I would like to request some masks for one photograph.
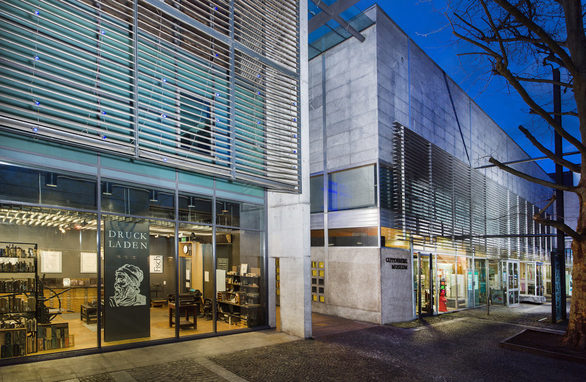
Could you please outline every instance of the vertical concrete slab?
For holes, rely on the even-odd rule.
[[[280,315],[282,332],[306,338],[311,337],[310,267],[310,219],[309,190],[309,126],[308,95],[307,8],[307,2],[299,2],[300,20],[300,60],[301,154],[302,192],[298,194],[288,194],[272,192],[267,192],[268,217],[267,227],[268,243],[269,271],[273,272],[269,278],[274,274],[274,258],[280,258]],[[274,324],[276,315],[275,300],[275,286],[273,280],[269,295],[269,322]]]
[[[400,322],[414,319],[413,282],[413,278],[412,257],[410,251],[402,249],[392,248],[381,248],[380,264],[381,284],[381,323],[385,324],[393,322]]]

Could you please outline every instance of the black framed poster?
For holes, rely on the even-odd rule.
[[[118,221],[107,219],[105,223],[104,248],[104,341],[111,341],[148,337],[150,336],[150,314],[149,287],[150,283],[149,262],[149,227],[148,223]]]

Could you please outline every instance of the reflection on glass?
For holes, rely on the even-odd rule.
[[[331,229],[328,230],[328,246],[378,246],[378,231],[377,227],[360,227],[358,228],[353,228]]]
[[[17,356],[36,355],[59,351],[86,349],[97,346],[96,324],[97,320],[97,268],[96,237],[97,215],[51,208],[2,205],[0,209],[0,303],[0,339],[2,345],[2,358]]]
[[[474,276],[475,280],[475,306],[487,304],[487,287],[486,264],[486,260],[475,259],[475,272]]]
[[[311,230],[311,246],[314,247],[323,247],[325,242],[324,241],[324,230],[322,229],[320,230]]]
[[[194,196],[183,195],[179,194],[179,220],[193,222],[212,224],[212,200],[206,198]]]
[[[107,181],[102,183],[102,210],[108,212],[170,219],[174,219],[175,215],[174,206],[174,196],[173,192],[164,191],[153,189],[149,189],[142,187],[124,186]]]
[[[266,324],[265,309],[264,262],[264,256],[262,252],[264,236],[261,232],[240,230],[218,229],[216,237],[216,280],[217,302],[217,330],[220,331],[259,326]]]
[[[40,173],[37,171],[12,166],[0,165],[0,199],[19,201],[23,202],[38,203],[39,199],[39,179]]]
[[[335,172],[329,174],[329,188],[328,193],[329,197],[328,204],[330,211],[369,207],[376,205],[376,181],[375,174],[376,170],[374,164],[362,167]]]
[[[319,212],[323,212],[324,208],[324,186],[323,175],[319,175],[310,177],[310,212],[313,213]]]

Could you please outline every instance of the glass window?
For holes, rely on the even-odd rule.
[[[45,204],[62,206],[74,208],[97,209],[96,186],[96,181],[83,179],[67,175],[50,172],[45,172],[41,174],[41,203]]]
[[[253,231],[222,229],[217,229],[216,238],[216,275],[217,297],[217,330],[222,331],[261,326],[266,324],[265,313],[266,309],[265,302],[266,292],[264,282],[264,257],[263,253],[264,233]]]
[[[2,346],[1,358],[52,353],[56,351],[85,349],[97,347],[97,275],[98,259],[96,251],[97,214],[76,212],[54,208],[43,208],[3,204],[0,208],[0,239],[0,325],[0,342]],[[35,280],[38,276],[38,282],[35,289]]]
[[[380,189],[380,202],[381,208],[389,209],[393,209],[393,197],[394,193],[393,176],[392,168],[385,166],[380,165],[380,170],[379,179]]]
[[[240,227],[248,229],[264,229],[264,222],[265,210],[263,205],[259,205],[246,203],[223,201],[218,200],[216,204],[216,221],[217,225]]]
[[[378,246],[377,235],[378,231],[377,227],[368,227],[364,228],[354,228],[332,229],[328,229],[328,246]]]
[[[113,183],[105,180],[102,184],[102,210],[106,212],[111,212],[134,215],[171,219],[175,219],[174,202],[174,193],[171,191],[164,191],[138,186],[127,186]]]
[[[232,226],[236,227],[240,226],[240,203],[235,202],[221,201],[216,201],[216,224],[226,226]]]
[[[324,231],[323,229],[321,230],[311,230],[311,246],[316,247],[323,247],[324,245]]]
[[[37,171],[11,166],[0,165],[0,199],[34,203],[39,203],[39,172]]]
[[[264,229],[264,222],[265,210],[263,205],[259,205],[244,203],[242,203],[240,213],[240,228],[261,230]]]
[[[195,196],[181,195],[180,193],[179,198],[179,220],[193,222],[212,224],[212,200],[207,198]]]
[[[310,213],[323,212],[324,210],[324,192],[323,175],[319,175],[310,177]]]
[[[188,224],[181,224],[179,228],[179,273],[180,277],[179,286],[179,300],[181,304],[180,309],[180,323],[190,312],[199,316],[195,318],[195,326],[188,322],[180,327],[180,336],[213,332],[213,308],[215,279],[213,259],[212,227]]]
[[[376,191],[375,168],[374,164],[362,167],[340,171],[329,174],[329,210],[333,211],[376,206]]]

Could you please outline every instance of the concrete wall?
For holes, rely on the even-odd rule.
[[[268,219],[267,224],[268,249],[269,301],[269,325],[276,326],[276,313],[275,258],[280,258],[280,308],[281,328],[284,332],[306,338],[311,336],[310,251],[310,245],[309,164],[309,123],[308,100],[307,33],[307,2],[300,2],[299,6],[300,18],[300,96],[301,116],[300,120],[301,132],[301,165],[302,183],[301,194],[287,194],[271,192],[267,192]]]
[[[502,162],[529,157],[452,79],[446,76],[444,71],[415,44],[406,35],[381,9],[375,6],[376,14],[376,38],[377,42],[376,51],[378,85],[377,90],[379,110],[378,121],[380,138],[378,147],[381,159],[392,163],[392,148],[391,135],[393,122],[400,123],[474,168],[486,164],[489,156],[494,156]],[[485,175],[510,189],[525,199],[533,202],[547,199],[551,194],[549,190],[505,173],[497,168],[483,170]],[[546,179],[546,173],[534,162],[515,166],[521,170],[534,176]]]
[[[412,257],[410,251],[401,249],[389,248],[381,248],[380,261],[381,283],[381,323],[384,324],[394,322],[399,322],[414,319],[413,282],[413,278]],[[405,260],[405,263],[400,262]]]
[[[326,249],[313,247],[312,251],[312,260],[325,262],[325,303],[312,302],[312,307],[314,312],[322,313],[352,319],[377,323],[381,323],[380,250],[375,248],[330,247]]]
[[[352,38],[332,48],[309,62],[310,89],[309,93],[311,152],[311,173],[323,171],[324,147],[327,151],[326,161],[328,170],[352,167],[367,163],[377,162],[377,151],[372,149],[378,145],[377,126],[377,116],[378,110],[376,92],[377,73],[376,60],[376,42],[375,29],[371,27],[361,33],[367,38],[362,43],[356,39]],[[326,135],[324,140],[323,127],[324,121],[326,126]],[[323,75],[323,67],[325,67],[325,79]]]

